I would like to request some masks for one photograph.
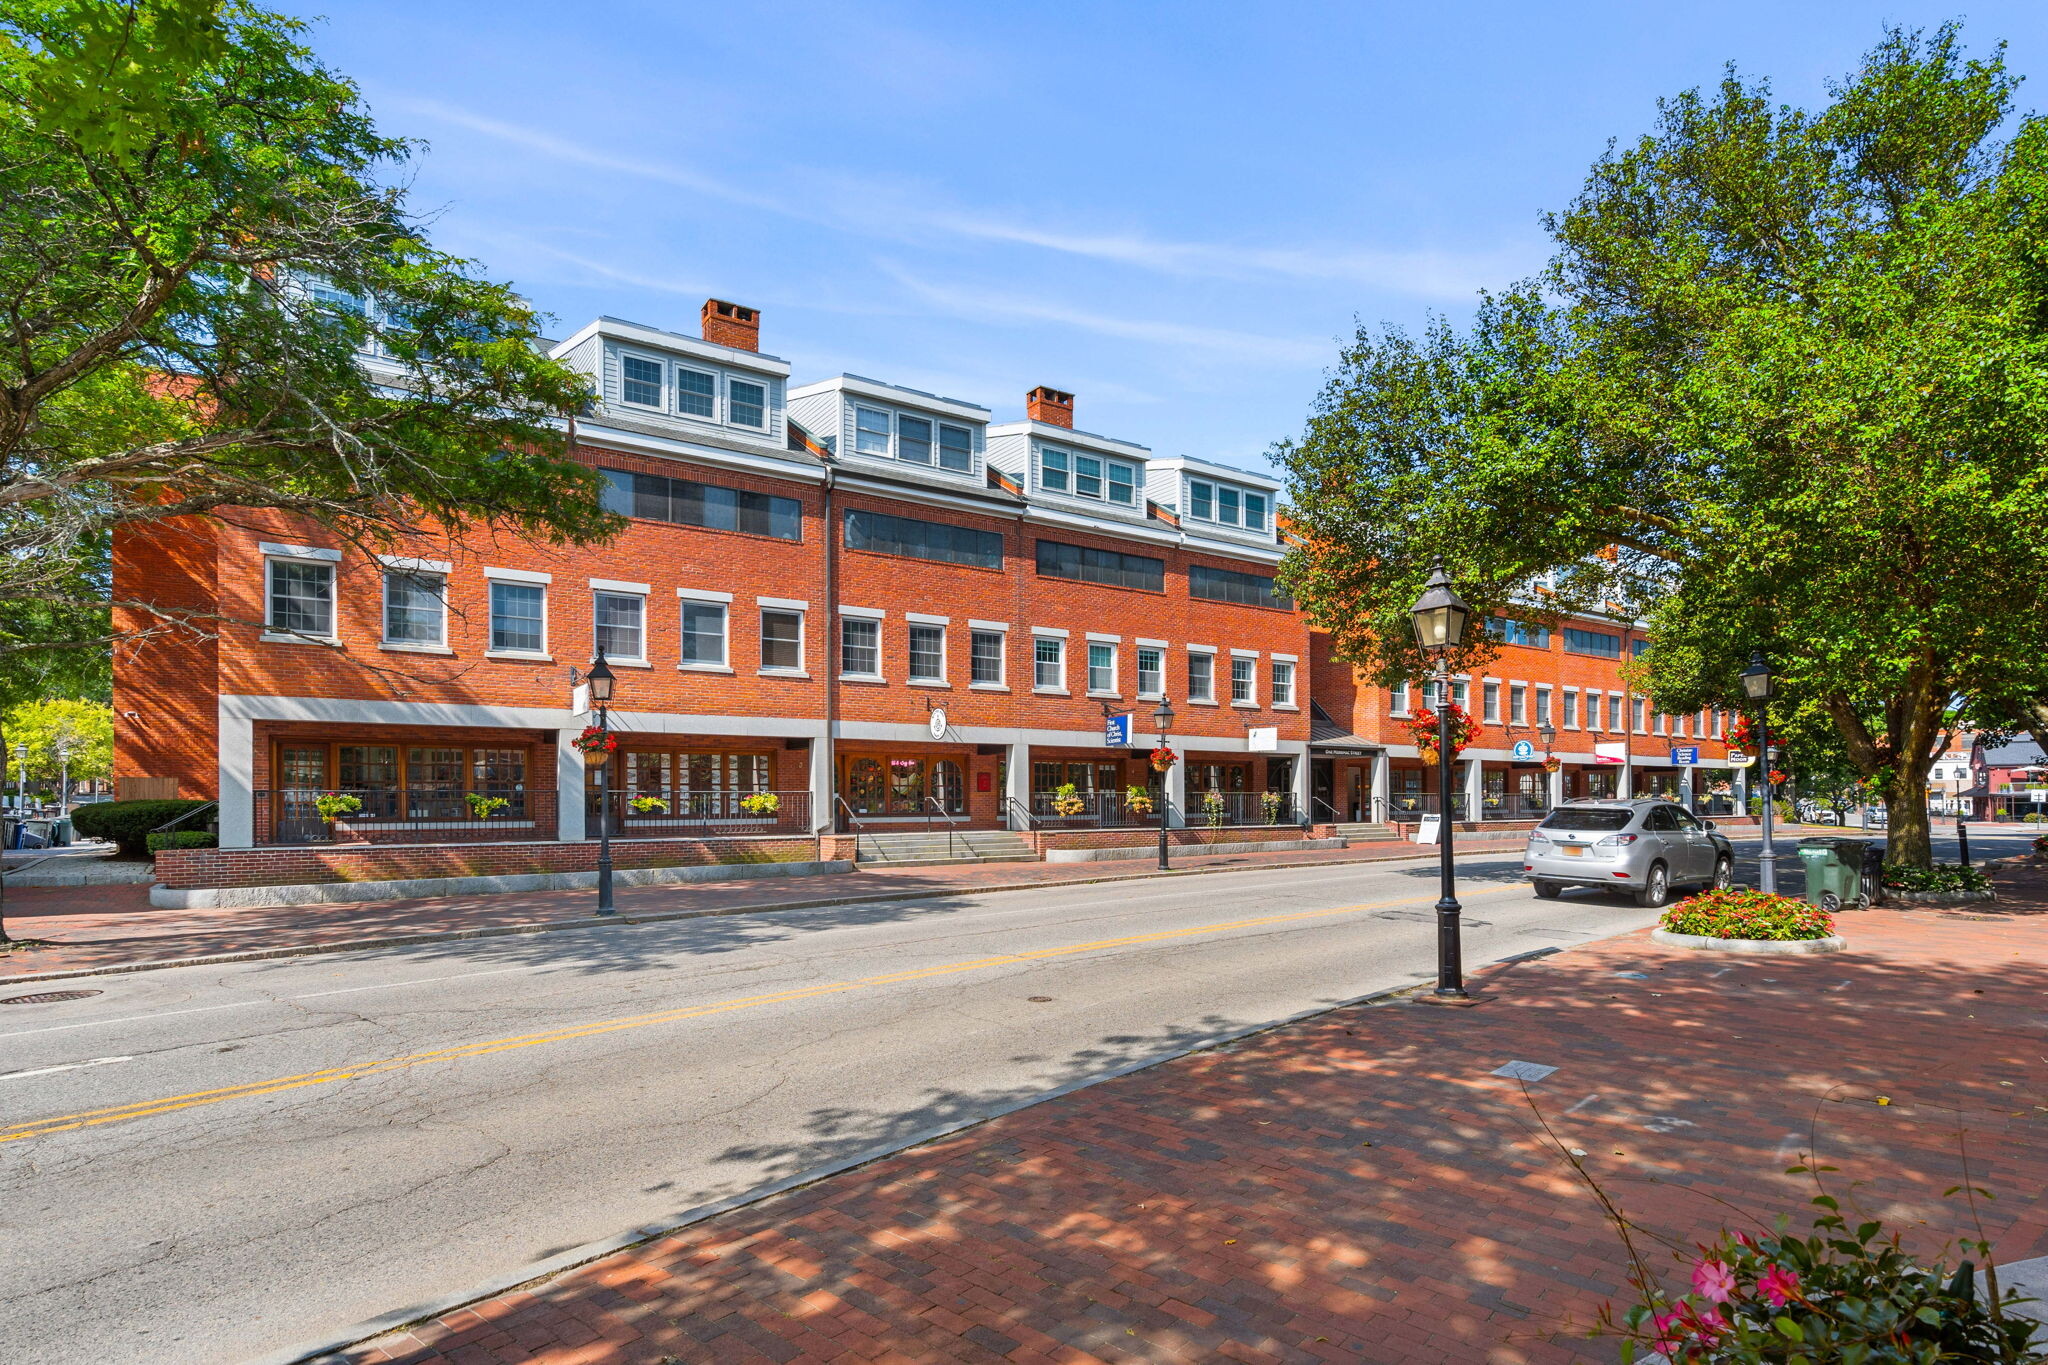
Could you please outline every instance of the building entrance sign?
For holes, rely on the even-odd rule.
[[[928,717],[928,728],[930,736],[934,741],[942,741],[945,737],[948,726],[948,718],[945,708],[932,708]]]

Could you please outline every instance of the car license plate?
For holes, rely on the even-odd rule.
[[[1576,857],[1580,857],[1584,855],[1584,850],[1583,846],[1575,845],[1560,845],[1560,850],[1565,856]]]

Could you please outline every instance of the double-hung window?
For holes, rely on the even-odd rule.
[[[868,679],[880,678],[880,621],[873,618],[842,616],[840,624],[840,672],[845,676]]]
[[[1006,638],[1002,631],[973,630],[970,637],[971,684],[998,687],[1005,683],[1004,661]]]
[[[383,639],[387,645],[417,648],[445,645],[445,578],[442,574],[410,569],[387,568],[384,575],[384,606]]]
[[[1535,724],[1540,727],[1552,724],[1552,687],[1539,685],[1536,689],[1536,705]]]
[[[632,355],[623,355],[621,359],[621,395],[624,402],[638,406],[665,408],[664,395],[664,365],[660,361]]]
[[[1139,646],[1136,651],[1136,669],[1137,695],[1142,698],[1156,698],[1162,694],[1163,684],[1164,650],[1156,646]]]
[[[1262,532],[1267,527],[1268,498],[1265,493],[1201,479],[1189,479],[1189,515],[1195,519]]]
[[[715,417],[717,378],[711,373],[680,367],[676,369],[677,410],[684,415],[706,418]]]
[[[1648,733],[1647,719],[1648,714],[1646,698],[1637,697],[1632,700],[1633,722],[1633,728],[1636,733]]]
[[[1075,455],[1073,459],[1074,479],[1073,491],[1076,496],[1097,499],[1103,497],[1102,462],[1093,456]]]
[[[494,651],[538,654],[545,652],[545,588],[529,583],[494,579],[490,583],[490,649]]]
[[[1107,466],[1107,495],[1110,502],[1128,506],[1135,505],[1136,496],[1135,487],[1136,471],[1134,467],[1120,462],[1108,461]]]
[[[1525,684],[1517,682],[1510,685],[1510,724],[1517,726],[1527,725],[1527,688]]]
[[[1562,728],[1571,729],[1578,729],[1578,705],[1579,695],[1574,689],[1565,689],[1562,694]]]
[[[766,427],[766,387],[762,384],[734,379],[727,382],[728,417],[731,424],[759,429]]]
[[[907,462],[931,464],[933,455],[933,423],[926,419],[903,414],[897,417],[898,458]]]
[[[1057,636],[1034,636],[1034,687],[1043,690],[1065,690],[1065,641]]]
[[[972,435],[969,429],[941,423],[938,428],[938,462],[941,468],[961,472],[971,472],[973,465]]]
[[[1233,705],[1245,705],[1256,704],[1256,659],[1233,656],[1230,670],[1231,698]]]
[[[645,598],[638,594],[596,590],[594,594],[594,644],[599,653],[609,658],[633,661],[645,660],[644,614]]]
[[[1390,715],[1408,715],[1410,708],[1410,688],[1408,683],[1404,681],[1393,685],[1388,689]]]
[[[934,624],[912,624],[909,628],[909,679],[914,682],[944,683],[945,679],[945,627]]]
[[[1271,705],[1277,708],[1294,706],[1294,688],[1295,666],[1293,662],[1276,660],[1271,663]]]
[[[1500,700],[1501,683],[1497,680],[1489,679],[1484,681],[1482,690],[1483,702],[1483,723],[1490,725],[1498,725],[1501,719]]]
[[[1207,652],[1191,651],[1188,656],[1188,681],[1187,696],[1189,701],[1214,704],[1215,696],[1214,654]]]
[[[798,672],[803,668],[803,612],[778,608],[763,608],[761,612],[761,669],[782,672]]]
[[[1065,452],[1052,449],[1043,449],[1040,453],[1040,485],[1045,491],[1069,492],[1069,458]]]
[[[887,411],[857,406],[855,413],[855,452],[887,456],[891,454],[891,416]]]
[[[335,636],[334,594],[334,563],[325,561],[274,558],[267,561],[268,585],[267,626],[274,631],[328,639]]]
[[[1088,665],[1087,689],[1090,693],[1114,694],[1116,689],[1116,648],[1112,643],[1090,642],[1087,649]]]
[[[728,609],[725,603],[685,599],[680,603],[681,631],[680,662],[682,666],[710,669],[728,666],[727,635]]]

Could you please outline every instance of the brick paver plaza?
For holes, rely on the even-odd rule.
[[[1487,1002],[1464,1011],[1398,1003],[1350,1008],[1084,1090],[723,1216],[353,1352],[349,1361],[442,1365],[804,1361],[1532,1362],[1616,1359],[1615,1345],[1584,1338],[1599,1303],[1623,1292],[1623,1258],[1590,1197],[1539,1131],[1532,1103],[1638,1222],[1677,1245],[1783,1211],[1805,1220],[1808,1179],[1782,1173],[1812,1144],[1840,1173],[1827,1178],[1845,1203],[1906,1232],[1910,1249],[1931,1256],[1970,1224],[1944,1190],[1969,1178],[1997,1192],[1983,1222],[2006,1260],[2048,1253],[2048,874],[2012,874],[1996,913],[1920,909],[1843,915],[1850,952],[1816,957],[1754,957],[1665,950],[1640,933],[1490,970],[1477,979]],[[1490,1074],[1511,1060],[1558,1068],[1528,1089]]]

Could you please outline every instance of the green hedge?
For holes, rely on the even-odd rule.
[[[78,807],[73,813],[74,828],[80,834],[110,840],[118,844],[123,856],[140,857],[147,853],[147,836],[158,827],[210,803],[202,800],[171,799],[92,803]]]
[[[218,836],[214,833],[201,830],[187,830],[181,828],[163,832],[152,832],[146,836],[147,849],[152,853],[167,849],[196,848],[207,849],[218,847]]]

